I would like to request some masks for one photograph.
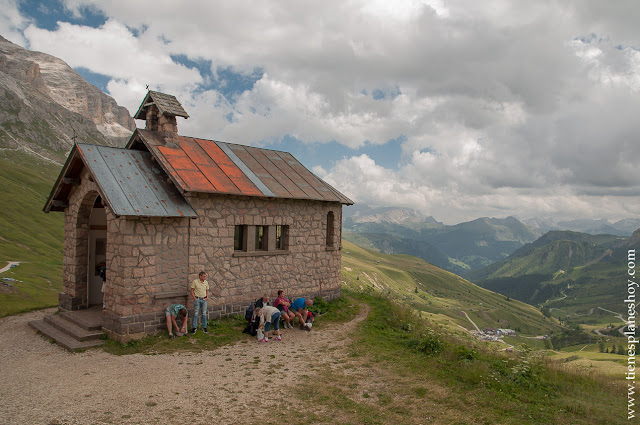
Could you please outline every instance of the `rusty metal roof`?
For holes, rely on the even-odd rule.
[[[309,171],[289,153],[203,139],[179,136],[167,145],[158,134],[149,130],[137,129],[127,147],[136,149],[140,140],[163,167],[169,176],[183,192],[198,192],[295,199],[303,199],[332,202],[353,205],[352,201]]]
[[[78,177],[83,167],[79,167],[79,160],[88,168],[99,188],[103,198],[117,216],[178,217],[197,217],[195,212],[176,188],[166,181],[166,175],[159,165],[153,161],[149,152],[85,144],[76,144],[73,149],[51,193],[44,210],[64,210],[63,204],[67,201],[70,192],[67,182]]]
[[[161,113],[164,114],[179,116],[186,118],[190,117],[189,116],[175,96],[153,91],[148,91],[148,92],[135,115],[134,116],[135,119],[146,119],[146,109],[152,104],[156,105]]]

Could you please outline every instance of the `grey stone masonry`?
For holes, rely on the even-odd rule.
[[[242,313],[252,301],[265,294],[275,297],[280,288],[291,298],[321,296],[327,300],[340,297],[341,239],[342,207],[340,203],[192,193],[186,193],[186,197],[198,215],[196,219],[182,218],[117,217],[106,205],[107,231],[105,309],[103,313],[103,328],[111,337],[125,341],[166,329],[165,307],[173,303],[182,303],[190,309],[189,321],[192,319],[192,301],[188,295],[190,282],[197,278],[200,271],[206,271],[211,290],[208,312],[210,319]],[[76,309],[87,305],[87,239],[91,209],[98,194],[98,187],[86,175],[70,198],[70,206],[66,209],[64,275],[64,292],[60,294],[60,308]],[[246,250],[234,251],[234,233],[236,226],[243,226],[246,233],[244,241]],[[266,249],[254,249],[255,233],[258,226],[264,226]],[[275,249],[275,226],[284,226],[282,249]]]
[[[94,202],[98,196],[98,188],[85,171],[82,182],[72,193],[69,200],[69,205],[65,212],[65,232],[63,266],[63,292],[59,296],[60,307],[67,310],[73,310],[87,307],[87,289],[89,221]]]

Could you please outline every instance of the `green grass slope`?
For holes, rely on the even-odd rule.
[[[550,231],[534,241],[523,246],[504,259],[494,263],[482,269],[471,272],[468,277],[475,282],[479,282],[483,280],[532,274],[552,274],[561,270],[584,265],[597,260],[614,249],[625,243],[630,238],[611,235],[593,235],[569,231]]]
[[[505,297],[477,286],[452,273],[443,270],[420,259],[406,255],[387,255],[359,247],[347,241],[343,241],[342,258],[342,274],[343,284],[357,291],[369,290],[387,294],[420,311],[431,315],[432,319],[455,328],[461,326],[470,330],[475,329],[463,311],[481,328],[485,327],[518,329],[521,334],[542,335],[561,329],[554,321],[545,318],[537,309],[516,300],[509,300]]]
[[[606,249],[588,242],[579,242],[568,240],[558,240],[542,246],[531,249],[524,255],[514,255],[496,265],[494,270],[486,278],[509,277],[520,276],[528,274],[552,274],[588,264],[596,261],[611,252]]]
[[[0,316],[5,316],[32,309],[57,305],[57,295],[62,286],[63,214],[45,214],[42,209],[59,171],[59,166],[39,160],[33,156],[12,152],[10,158],[0,156],[0,268],[4,267],[8,261],[24,262],[8,271],[0,274],[0,278],[11,278],[17,281],[0,284]]]
[[[525,246],[503,261],[490,266],[476,274],[475,280],[482,287],[531,304],[548,306],[552,315],[587,324],[599,322],[597,315],[605,309],[609,311],[606,319],[612,322],[617,321],[615,313],[622,313],[622,304],[626,291],[626,259],[628,249],[640,246],[636,239],[611,235],[590,235],[573,232],[550,232],[533,243]]]
[[[465,269],[458,266],[445,254],[437,248],[426,242],[390,234],[366,233],[359,233],[343,232],[343,238],[359,246],[388,254],[403,253],[427,260],[428,262],[437,266],[455,273]]]

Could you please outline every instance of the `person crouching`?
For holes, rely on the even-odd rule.
[[[269,333],[272,329],[275,341],[282,341],[280,334],[279,325],[280,318],[281,314],[279,310],[275,307],[268,305],[264,305],[259,313],[264,319],[264,337],[258,342],[268,342]]]
[[[187,321],[188,313],[186,308],[181,304],[172,304],[167,307],[165,311],[166,321],[169,338],[172,339],[175,337],[172,331],[175,327],[178,336],[186,334],[187,330]],[[181,320],[181,327],[178,327],[176,319]]]

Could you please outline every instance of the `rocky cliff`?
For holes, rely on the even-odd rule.
[[[116,101],[88,82],[63,61],[48,54],[30,51],[12,43],[0,36],[0,148],[6,151],[20,150],[61,163],[73,144],[74,134],[77,142],[122,146],[135,128],[135,124],[126,108],[117,105]]]

